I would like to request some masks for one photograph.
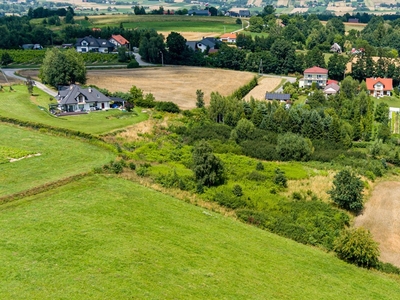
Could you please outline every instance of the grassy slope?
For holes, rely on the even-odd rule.
[[[0,129],[1,135],[0,146],[10,147],[35,153],[40,153],[41,156],[26,158],[16,162],[0,164],[0,196],[11,194],[29,189],[39,185],[54,181],[83,172],[90,171],[93,167],[102,165],[114,159],[115,155],[101,148],[76,140],[42,134],[36,131],[27,130],[7,125],[0,123]]]
[[[372,99],[375,105],[377,105],[382,102],[383,102],[389,105],[389,107],[393,107],[398,108],[400,107],[400,100],[398,97],[392,96],[390,97],[382,97],[378,99],[379,98],[372,97]]]
[[[55,101],[50,102],[47,94],[35,88],[34,93],[38,95],[30,100],[26,87],[22,85],[13,86],[15,92],[0,92],[0,115],[17,119],[41,123],[58,127],[66,128],[94,134],[100,134],[131,125],[147,119],[147,115],[143,114],[138,110],[138,116],[132,116],[128,118],[116,118],[112,116],[122,113],[118,110],[110,110],[106,112],[95,112],[84,115],[59,118],[53,116],[39,109],[38,105],[48,108],[49,103],[55,103]]]
[[[0,207],[0,293],[4,299],[129,299],[283,299],[395,299],[400,297],[400,283],[388,276],[349,265],[321,251],[294,242],[191,205],[125,180],[111,177],[107,178],[99,175],[86,178],[51,191]]]

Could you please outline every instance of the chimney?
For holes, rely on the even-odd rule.
[[[93,92],[92,91],[91,87],[89,87],[88,90],[89,93]]]

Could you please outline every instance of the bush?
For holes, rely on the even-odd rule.
[[[131,162],[129,162],[129,165],[128,165],[131,170],[135,170],[136,168],[136,167],[135,163]]]
[[[274,172],[275,174],[274,179],[274,183],[282,187],[287,188],[287,179],[284,172],[277,168]]]
[[[135,60],[133,59],[128,63],[127,68],[139,68],[140,66],[138,62]]]
[[[157,102],[155,105],[155,109],[161,111],[163,111],[173,113],[179,113],[180,111],[179,107],[176,104],[172,102]]]
[[[240,185],[236,184],[233,188],[233,190],[232,191],[235,196],[240,197],[243,195],[242,187]]]
[[[344,260],[350,263],[355,264],[358,266],[367,268],[376,267],[378,264],[379,251],[378,244],[372,238],[371,233],[363,228],[358,228],[354,229],[350,229],[343,231],[341,235],[335,240],[334,246],[334,250],[340,259]]]
[[[257,162],[256,169],[258,171],[263,171],[264,170],[264,166],[262,162],[258,161],[260,162]]]
[[[217,192],[214,197],[214,201],[215,201],[219,204],[228,208],[234,209],[241,208],[246,206],[246,202],[240,197],[230,194],[223,192]]]
[[[263,174],[256,171],[252,171],[247,177],[249,180],[254,181],[265,181],[267,178],[267,176]]]
[[[276,148],[277,153],[280,158],[285,161],[290,160],[301,161],[305,161],[309,160],[314,150],[311,141],[299,135],[291,133],[286,133],[286,134],[279,136]]]
[[[331,199],[340,207],[353,212],[358,212],[362,210],[363,206],[363,197],[362,193],[364,185],[360,178],[358,177],[349,170],[345,169],[336,174],[334,178],[333,184],[333,188],[327,193],[331,195]]]

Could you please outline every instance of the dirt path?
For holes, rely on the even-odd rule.
[[[377,185],[373,191],[371,197],[365,206],[364,213],[355,219],[355,227],[363,227],[370,230],[374,238],[380,245],[380,249],[381,253],[380,260],[384,262],[388,262],[400,267],[400,182],[382,182]]]

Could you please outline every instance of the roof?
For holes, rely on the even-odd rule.
[[[115,46],[107,40],[105,39],[97,39],[91,36],[87,36],[83,38],[78,38],[76,44],[74,45],[79,46],[80,46],[82,42],[82,41],[86,41],[90,47],[99,47],[114,48]]]
[[[220,39],[236,39],[237,37],[236,33],[226,33],[222,35],[221,34]]]
[[[244,16],[250,16],[250,11],[248,10],[239,10],[239,15]]]
[[[328,81],[327,79],[326,85],[328,85],[334,83],[338,85],[338,81],[330,79]]]
[[[210,46],[208,47],[212,48],[218,43],[220,43],[216,38],[212,37],[208,37],[204,38],[200,41],[198,42],[204,44],[206,46]]]
[[[265,99],[268,100],[290,100],[290,94],[278,93],[266,93]]]
[[[324,88],[324,92],[328,94],[337,93],[340,89],[339,85],[335,83],[332,83],[328,85]],[[329,91],[329,90],[333,90],[334,91]]]
[[[121,35],[113,35],[112,34],[111,39],[113,39],[117,42],[122,45],[129,44],[129,41],[126,39]]]
[[[188,13],[188,15],[205,15],[209,16],[210,14],[209,10],[189,10]]]
[[[70,85],[72,86],[63,87],[59,90],[58,95],[59,104],[63,105],[70,104],[78,104],[76,99],[79,95],[83,95],[85,98],[85,102],[89,103],[98,102],[108,102],[111,100],[95,88],[91,87],[87,88],[83,88],[77,85]]]
[[[304,73],[321,74],[328,74],[328,70],[323,68],[317,67],[319,66],[314,66],[314,67],[306,69],[305,71],[304,69]]]
[[[376,78],[367,78],[366,81],[367,88],[368,90],[372,90],[376,89],[374,87],[377,83],[381,83],[383,86],[383,91],[389,91],[393,90],[393,80],[390,78],[383,78],[377,77],[379,78],[374,77]]]

